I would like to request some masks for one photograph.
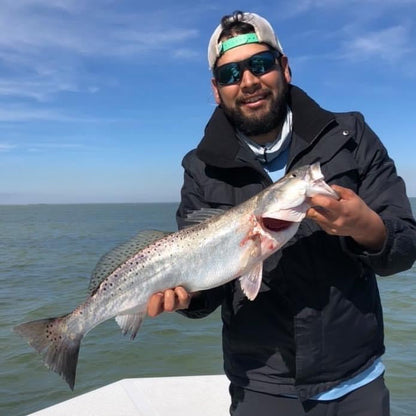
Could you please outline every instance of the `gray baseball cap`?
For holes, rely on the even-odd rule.
[[[254,33],[239,35],[219,43],[219,41],[223,28],[221,24],[217,26],[210,39],[208,47],[208,55],[209,69],[213,69],[218,58],[228,50],[241,45],[251,43],[265,43],[278,51],[282,54],[284,54],[283,49],[270,24],[266,19],[254,13],[243,13],[239,21],[251,24],[254,28]],[[234,20],[234,15],[229,18]]]

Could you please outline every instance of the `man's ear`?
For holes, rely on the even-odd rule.
[[[290,84],[292,77],[291,70],[290,68],[288,59],[286,55],[284,55],[280,58],[280,62],[283,74],[288,84],[289,82]]]
[[[215,101],[218,106],[221,102],[218,86],[216,81],[215,78],[212,78],[211,81],[211,85]]]

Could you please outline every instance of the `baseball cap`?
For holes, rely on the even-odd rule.
[[[219,41],[223,28],[221,24],[217,26],[210,39],[208,47],[208,57],[209,67],[211,70],[214,68],[216,60],[226,51],[235,47],[250,43],[265,43],[283,54],[283,49],[270,24],[267,20],[257,14],[247,12],[238,15],[241,16],[237,21],[251,24],[254,28],[254,33],[239,35],[219,43]],[[230,16],[231,21],[235,19],[235,14]]]

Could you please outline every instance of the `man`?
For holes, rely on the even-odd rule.
[[[212,86],[217,106],[206,128],[204,137],[196,149],[187,154],[183,161],[185,172],[181,203],[177,215],[179,227],[184,226],[187,213],[204,207],[229,208],[248,199],[293,168],[319,161],[325,177],[341,197],[338,201],[324,196],[312,197],[310,208],[295,237],[282,249],[265,262],[262,286],[256,299],[252,302],[246,299],[236,281],[202,293],[190,294],[180,287],[155,294],[149,301],[148,314],[153,317],[164,311],[180,310],[182,314],[195,318],[205,316],[222,304],[224,368],[229,379],[232,402],[230,411],[232,415],[354,415],[389,416],[389,394],[383,379],[384,367],[380,357],[384,354],[382,312],[375,274],[389,275],[411,267],[416,258],[416,228],[403,183],[385,149],[359,113],[332,113],[321,108],[301,90],[291,84],[291,72],[287,58],[269,23],[257,14],[236,12],[224,17],[210,39],[208,50],[209,63],[213,73]]]

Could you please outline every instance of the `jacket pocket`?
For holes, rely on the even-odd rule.
[[[321,165],[321,169],[327,183],[334,184],[351,189],[355,192],[357,192],[359,187],[359,172],[357,163],[352,154],[347,148],[342,148],[340,151],[333,155],[331,159],[327,161],[322,161]]]

